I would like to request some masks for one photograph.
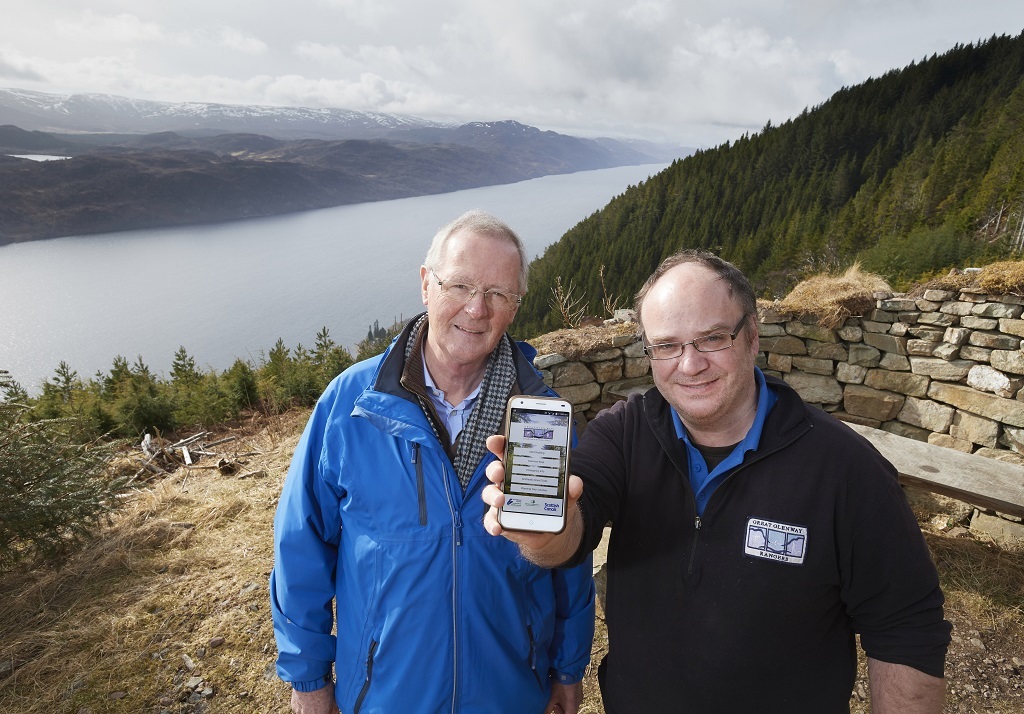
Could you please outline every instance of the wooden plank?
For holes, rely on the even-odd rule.
[[[848,423],[848,426],[869,439],[882,455],[894,465],[899,473],[901,483],[916,486],[984,508],[992,509],[1001,513],[1024,517],[1024,466],[974,455],[896,435],[879,429]]]

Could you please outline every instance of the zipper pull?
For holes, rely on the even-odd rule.
[[[456,510],[455,515],[456,541],[456,545],[461,546],[463,543],[463,527],[461,510]]]
[[[700,516],[696,516],[695,519],[695,530],[699,531],[701,527],[702,523],[702,520]]]

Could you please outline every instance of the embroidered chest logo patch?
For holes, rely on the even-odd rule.
[[[749,556],[793,564],[803,564],[806,550],[807,527],[769,521],[752,517],[748,519],[745,536],[744,553]]]

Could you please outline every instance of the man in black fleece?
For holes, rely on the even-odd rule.
[[[485,528],[518,543],[525,557],[548,568],[577,563],[599,544],[604,526],[612,522],[608,553],[606,615],[610,650],[598,670],[606,713],[641,712],[847,712],[856,673],[855,633],[867,654],[873,711],[904,714],[941,712],[945,689],[943,666],[950,635],[935,567],[892,467],[867,441],[828,414],[806,405],[786,383],[764,375],[754,364],[759,351],[755,293],[736,267],[707,252],[685,251],[666,259],[638,293],[635,305],[656,388],[611,407],[591,422],[573,453],[567,528],[559,535],[502,531],[496,519],[504,473],[500,461],[490,465]],[[488,447],[501,454],[502,437],[490,437]]]

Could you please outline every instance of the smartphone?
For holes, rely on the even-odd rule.
[[[570,449],[572,434],[572,404],[566,400],[546,397],[512,396],[507,405],[504,458],[505,474],[503,487],[505,502],[498,515],[499,522],[503,528],[514,530],[557,533],[564,529],[566,520],[565,511]]]

